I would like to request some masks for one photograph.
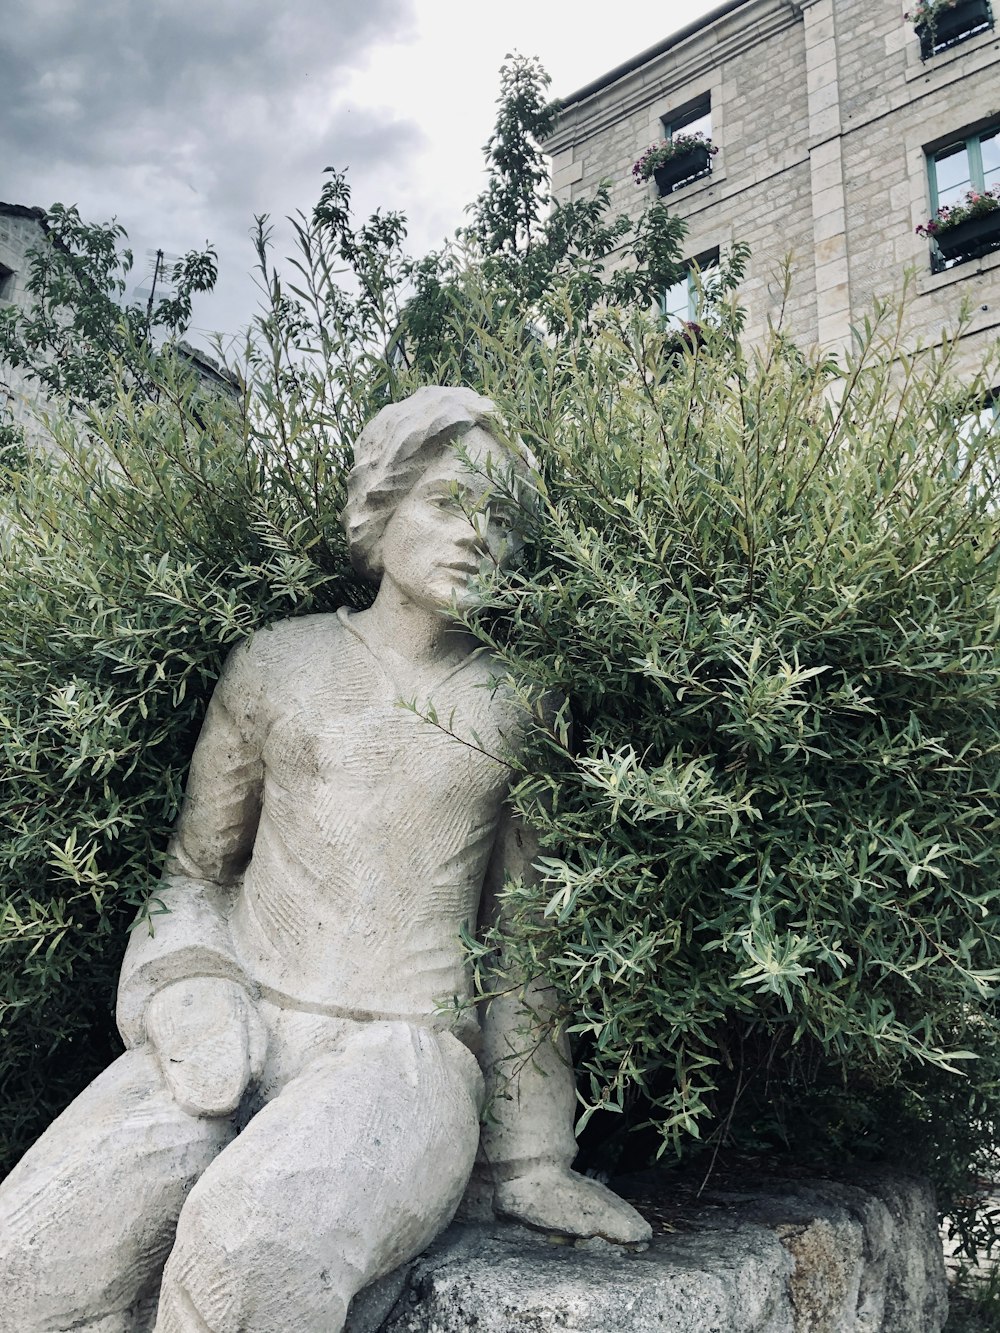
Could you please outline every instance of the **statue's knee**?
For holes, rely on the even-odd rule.
[[[474,1108],[477,1117],[482,1110],[485,1100],[485,1083],[481,1068],[476,1058],[465,1044],[460,1041],[451,1033],[444,1033],[439,1038],[442,1055],[461,1086],[465,1089]]]
[[[182,1212],[173,1249],[165,1269],[155,1333],[273,1333],[278,1328],[341,1329],[351,1297],[360,1284],[357,1274],[346,1264],[324,1256],[313,1261],[303,1236],[284,1237],[281,1223],[261,1199],[249,1199],[237,1182],[222,1172],[217,1179],[196,1186]]]
[[[12,1219],[0,1203],[0,1272],[3,1276],[0,1300],[0,1333],[22,1333],[43,1328],[78,1328],[87,1333],[125,1333],[126,1326],[121,1316],[107,1315],[87,1321],[87,1317],[92,1311],[83,1270],[84,1266],[76,1256],[55,1253],[25,1237],[18,1227],[9,1225]],[[106,1283],[100,1299],[106,1297]]]
[[[241,1333],[250,1327],[244,1318],[247,1289],[253,1285],[260,1257],[254,1255],[253,1231],[231,1194],[204,1180],[195,1187],[181,1211],[173,1247],[165,1268],[156,1333]]]
[[[25,1333],[26,1329],[39,1328],[52,1314],[61,1315],[68,1309],[73,1316],[81,1314],[73,1298],[72,1283],[65,1280],[66,1260],[61,1256],[57,1257],[47,1239],[44,1211],[31,1191],[19,1187],[21,1180],[8,1178],[7,1189],[0,1189],[0,1272],[3,1276],[0,1304],[0,1333]]]
[[[231,1310],[235,1294],[230,1287],[236,1275],[234,1269],[240,1262],[234,1255],[230,1262],[223,1262],[223,1254],[213,1245],[204,1245],[200,1219],[194,1216],[186,1222],[183,1213],[174,1245],[164,1270],[155,1333],[229,1333],[239,1328]]]
[[[0,1305],[0,1333],[23,1333],[23,1329],[31,1327],[31,1312],[26,1302],[28,1293],[16,1270],[17,1255],[7,1244],[0,1244],[0,1271],[6,1275],[3,1301]],[[0,1216],[0,1233],[3,1229],[3,1220]]]

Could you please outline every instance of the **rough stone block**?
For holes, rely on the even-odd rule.
[[[815,242],[819,243],[841,235],[845,232],[846,224],[846,213],[844,207],[839,207],[816,217],[814,229]]]
[[[361,1294],[351,1312],[346,1333],[521,1333],[561,1330],[565,1333],[940,1333],[947,1314],[944,1268],[931,1191],[918,1181],[878,1174],[861,1186],[822,1181],[782,1181],[705,1193],[699,1202],[659,1209],[639,1199],[659,1229],[648,1249],[637,1254],[597,1241],[560,1245],[516,1226],[456,1224],[417,1261]]]
[[[817,281],[822,288],[830,284],[829,273],[833,272],[844,277],[837,276],[834,281],[840,281],[846,279],[846,238],[841,234],[836,234],[822,241],[817,241],[815,248],[816,272]],[[839,265],[835,271],[829,268],[834,264]]]
[[[813,161],[811,182],[814,196],[827,200],[832,197],[829,192],[834,190],[843,192],[843,168],[839,155],[825,162],[819,162]]]

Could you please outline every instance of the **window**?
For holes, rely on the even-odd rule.
[[[12,301],[15,275],[14,271],[0,263],[0,302],[7,303]]]
[[[711,112],[710,95],[706,94],[682,106],[661,119],[664,140],[675,148],[665,151],[652,171],[660,196],[665,196],[680,186],[711,174],[712,155],[716,152],[711,143]]]
[[[937,217],[941,209],[954,209],[967,204],[970,192],[981,194],[990,191],[1000,192],[1000,126],[993,127],[952,143],[928,156],[928,171],[932,217]],[[1000,247],[1000,209],[939,230],[935,237],[935,269],[943,269]]]
[[[971,497],[980,494],[995,499],[999,496],[996,472],[997,444],[1000,440],[1000,390],[994,390],[982,400],[980,406],[959,419],[956,431],[956,468],[959,476],[967,470]],[[977,456],[974,466],[969,467],[970,450]]]
[[[929,160],[931,181],[931,204],[935,213],[941,206],[952,205],[961,201],[967,191],[973,189],[981,192],[1000,183],[1000,125],[954,144],[933,155]]]
[[[686,135],[700,133],[707,139],[711,139],[711,94],[707,94],[680,108],[669,116],[662,118],[665,139],[670,139],[682,133]]]
[[[709,270],[719,265],[719,249],[715,248],[687,261],[685,276],[664,291],[660,304],[664,324],[669,328],[679,328],[687,323],[698,322],[704,304],[712,299],[712,283]]]
[[[1000,390],[995,390],[986,397],[978,408],[960,418],[957,428],[957,438],[963,445],[967,445],[981,435],[994,433],[1000,423]]]

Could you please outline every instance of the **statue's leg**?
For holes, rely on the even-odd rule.
[[[184,1206],[163,1282],[155,1333],[339,1333],[350,1299],[359,1289],[421,1251],[452,1218],[470,1174],[478,1142],[482,1081],[475,1059],[455,1038],[397,1022],[357,1027],[340,1052],[317,1059],[266,1106],[206,1172]]]
[[[154,1291],[184,1201],[193,1183],[234,1133],[229,1120],[196,1119],[178,1108],[167,1091],[155,1057],[143,1050],[128,1051],[81,1093],[38,1140],[0,1186],[0,1333],[61,1333],[72,1328],[102,1333],[132,1333],[137,1303]]]

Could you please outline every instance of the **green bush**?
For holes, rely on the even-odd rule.
[[[649,318],[612,311],[585,337],[514,358],[495,345],[479,359],[480,383],[540,459],[537,506],[528,511],[525,566],[495,584],[477,632],[500,653],[511,681],[530,705],[554,696],[569,703],[549,728],[540,722],[515,802],[545,838],[542,881],[508,888],[508,932],[479,946],[483,959],[517,974],[543,972],[556,985],[577,1038],[583,1119],[598,1109],[654,1123],[662,1148],[705,1134],[759,1147],[789,1144],[819,1158],[905,1154],[932,1170],[952,1203],[966,1190],[969,1159],[994,1144],[1000,1050],[995,999],[1000,967],[998,788],[1000,747],[997,429],[973,423],[996,366],[960,389],[952,380],[955,346],[912,355],[887,311],[858,329],[854,352],[841,363],[806,357],[778,333],[749,349],[728,315],[706,325],[704,347],[683,349]]]
[[[652,292],[677,277],[683,224],[656,208],[637,221],[612,217],[606,189],[593,201],[547,212],[542,156],[532,138],[552,123],[538,63],[514,58],[505,69],[497,133],[486,148],[491,178],[464,239],[490,288],[491,314],[483,323],[465,321],[457,343],[449,321],[462,313],[463,259],[450,252],[415,263],[404,255],[405,219],[378,212],[356,227],[346,177],[331,169],[313,214],[293,219],[299,250],[283,276],[271,264],[267,219],[258,219],[256,242],[264,307],[234,375],[233,396],[207,397],[156,342],[157,329],[176,337],[189,319],[191,296],[214,282],[214,253],[188,255],[174,273],[176,296],[149,310],[120,306],[131,262],[120,227],[87,225],[75,209],[53,206],[42,241],[30,258],[31,310],[10,309],[0,321],[0,352],[68,408],[57,459],[30,460],[12,423],[0,421],[0,720],[0,1171],[11,1163],[64,1104],[120,1049],[110,1009],[127,926],[155,884],[204,705],[227,646],[276,617],[370,598],[348,567],[338,519],[352,439],[379,407],[425,381],[438,356],[464,346],[466,361],[493,345],[495,328],[513,319],[529,344],[532,317],[569,278],[577,333],[603,299],[648,303]],[[624,245],[635,265],[604,275],[604,256]]]
[[[486,607],[469,621],[539,720],[515,787],[515,804],[543,836],[540,882],[509,885],[505,932],[470,945],[485,975],[543,972],[555,986],[576,1041],[584,1122],[602,1112],[605,1169],[621,1157],[610,1123],[647,1126],[643,1142],[680,1151],[784,1147],[816,1162],[890,1157],[901,1146],[939,1182],[968,1249],[990,1237],[969,1193],[970,1172],[998,1143],[998,722],[996,430],[969,425],[996,368],[960,388],[953,379],[954,345],[914,354],[884,312],[858,329],[855,350],[840,363],[804,355],[778,331],[748,348],[732,296],[743,255],[724,271],[698,337],[679,340],[602,283],[594,251],[584,286],[553,271],[529,302],[520,266],[447,263],[429,306],[423,268],[414,371],[396,365],[406,277],[399,218],[377,216],[352,232],[344,179],[333,174],[313,219],[302,221],[295,287],[272,270],[263,222],[257,239],[268,303],[231,398],[206,396],[166,357],[133,347],[101,409],[63,433],[60,460],[7,465],[0,571],[0,1036],[0,1153],[8,1163],[115,1050],[110,1007],[127,924],[154,884],[200,716],[226,646],[278,616],[362,602],[369,594],[348,571],[338,517],[352,438],[377,407],[423,382],[466,383],[490,395],[539,460],[531,504],[516,496],[526,541],[520,565],[486,585]],[[357,280],[353,295],[337,287],[345,264]],[[652,279],[674,241],[661,236]]]
[[[148,362],[159,386],[159,402],[123,395],[115,409],[91,416],[86,431],[63,423],[59,459],[25,464],[11,475],[0,527],[0,1026],[0,1161],[10,1165],[59,1109],[119,1050],[111,1016],[127,926],[155,884],[205,704],[226,649],[263,623],[291,613],[356,601],[365,594],[348,574],[338,525],[343,466],[334,441],[318,456],[286,438],[283,467],[261,443],[240,403],[208,397],[167,357]]]

